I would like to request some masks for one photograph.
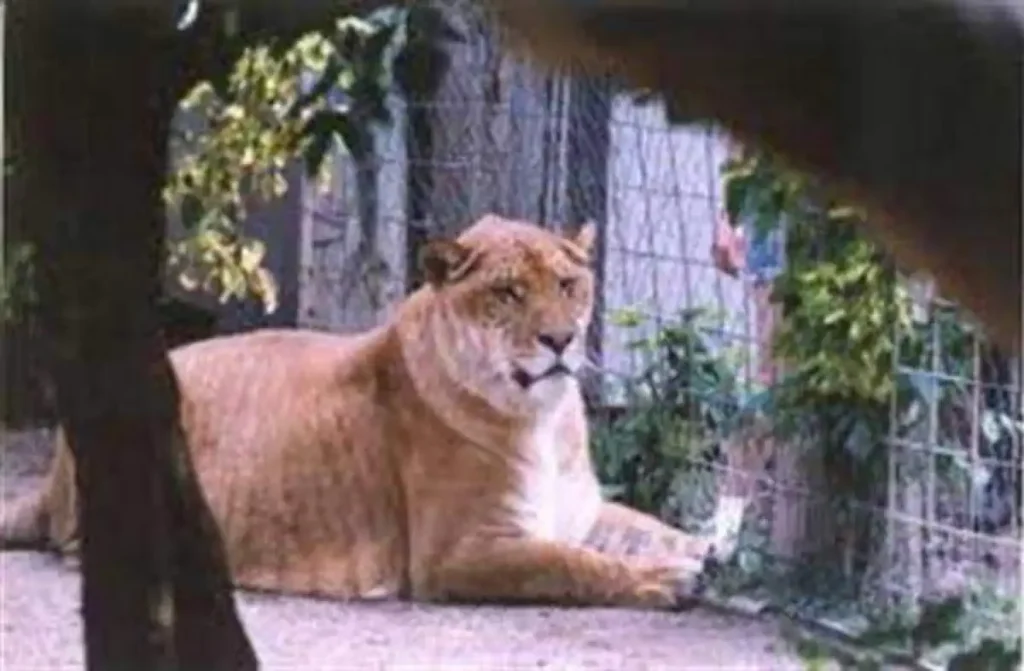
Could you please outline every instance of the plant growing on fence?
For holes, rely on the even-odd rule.
[[[914,613],[895,614],[871,627],[850,641],[857,649],[845,649],[841,655],[831,654],[824,645],[802,645],[807,668],[822,668],[823,662],[831,658],[843,669],[851,671],[878,671],[898,665],[907,668],[940,668],[949,671],[1016,671],[1021,668],[1021,641],[1019,632],[1011,632],[1002,636],[989,635],[972,626],[970,614],[963,596],[953,596],[942,599],[923,601]]]
[[[944,426],[955,424],[974,408],[965,385],[955,382],[976,377],[971,359],[978,334],[952,308],[938,308],[915,320],[911,297],[883,252],[857,233],[861,211],[834,200],[820,184],[785,167],[769,154],[748,150],[723,165],[727,206],[732,219],[751,221],[756,235],[787,222],[787,265],[772,286],[772,299],[782,310],[772,345],[773,353],[785,366],[785,378],[769,391],[775,429],[781,437],[812,434],[821,448],[828,494],[835,496],[839,515],[846,499],[882,505],[887,433],[892,429],[904,433],[926,425],[929,407],[937,409],[937,420]],[[926,604],[919,619],[892,634],[909,642],[914,656],[946,634],[950,618],[961,624],[962,607],[951,602],[932,607]],[[954,640],[958,651],[950,668],[1003,668],[1015,648],[972,634],[969,640]],[[982,434],[987,446],[1005,439],[1004,425],[1015,425],[1014,419],[982,411]],[[838,523],[854,533],[856,565],[848,567],[860,573],[870,552],[867,524],[851,527],[851,517]],[[894,402],[897,427],[890,427]],[[991,412],[994,399],[981,399]]]
[[[770,392],[776,428],[781,434],[810,433],[821,438],[840,494],[862,496],[882,465],[884,439],[890,428],[890,406],[894,398],[901,432],[927,420],[926,407],[939,406],[942,422],[968,411],[967,386],[956,381],[973,379],[972,347],[979,334],[957,311],[947,306],[928,309],[925,318],[915,319],[912,298],[882,251],[857,233],[862,211],[835,201],[817,182],[788,169],[770,155],[749,150],[723,165],[728,210],[733,219],[745,218],[763,233],[787,220],[787,265],[773,284],[773,301],[781,306],[782,318],[774,337],[773,352],[787,367],[786,379]],[[948,377],[950,382],[939,384],[935,372]]]
[[[787,222],[786,267],[773,283],[772,300],[781,307],[782,317],[773,337],[773,354],[786,365],[786,380],[774,390],[775,418],[781,430],[813,430],[824,437],[827,447],[844,450],[861,460],[870,455],[888,428],[889,405],[894,396],[903,404],[899,413],[904,416],[915,399],[934,402],[935,398],[924,375],[899,375],[896,364],[905,369],[935,369],[949,376],[970,379],[971,344],[977,333],[953,309],[931,309],[926,319],[915,319],[912,298],[883,251],[858,233],[864,212],[834,199],[819,183],[786,167],[770,154],[748,150],[722,165],[727,210],[733,220],[750,220],[761,234]]]
[[[805,445],[809,436],[821,447],[825,489],[833,503],[836,530],[842,529],[846,544],[825,544],[838,553],[832,560],[859,573],[869,552],[867,518],[854,514],[848,503],[883,501],[884,443],[889,424],[890,402],[899,380],[893,366],[899,334],[910,330],[911,302],[881,250],[857,234],[862,211],[836,200],[816,182],[787,168],[769,154],[747,150],[723,164],[727,210],[732,221],[752,221],[753,235],[762,235],[786,223],[786,264],[773,283],[771,299],[781,310],[773,335],[772,353],[785,369],[783,379],[767,391],[772,411],[772,429],[790,445]]]
[[[628,342],[628,348],[640,362],[640,371],[623,379],[621,389],[625,397],[626,412],[595,428],[594,437],[595,460],[599,476],[612,496],[642,510],[664,516],[668,513],[666,506],[681,471],[699,467],[702,457],[712,456],[722,435],[738,412],[737,380],[724,351],[714,343],[714,321],[706,310],[698,309],[682,310],[674,319],[656,324],[649,335],[640,335],[641,330],[650,327],[650,321],[636,310],[626,310],[612,315],[612,323],[638,334]]]
[[[774,334],[773,353],[786,367],[786,381],[775,390],[774,406],[780,430],[816,429],[825,435],[827,445],[863,457],[885,432],[890,400],[897,384],[893,366],[898,333],[910,331],[911,302],[880,249],[857,234],[861,211],[832,200],[826,191],[809,179],[784,167],[770,155],[748,151],[723,165],[727,208],[732,220],[753,220],[755,228],[764,233],[787,221],[786,266],[772,286],[772,301],[781,306],[781,319]]]

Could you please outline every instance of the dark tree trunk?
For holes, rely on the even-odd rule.
[[[56,389],[57,410],[76,459],[82,532],[83,607],[87,669],[254,669],[256,659],[236,615],[221,543],[181,442],[178,389],[159,332],[158,303],[164,227],[160,190],[166,170],[168,130],[175,102],[185,83],[169,23],[125,8],[99,19],[94,3],[70,4],[44,0],[11,3],[7,31],[14,172],[11,181],[11,211],[38,250],[39,315]]]

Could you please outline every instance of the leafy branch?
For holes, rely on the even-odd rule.
[[[889,408],[898,380],[893,364],[901,334],[912,333],[912,301],[884,252],[859,234],[864,211],[839,200],[819,182],[782,164],[775,156],[749,149],[723,164],[727,210],[732,221],[750,221],[754,236],[763,236],[785,225],[786,264],[772,285],[772,300],[782,311],[773,336],[772,353],[785,367],[785,379],[770,391],[779,433],[813,431],[823,436],[830,452],[840,451],[860,461],[871,456],[885,431]]]
[[[183,115],[197,126],[180,130],[172,141],[179,158],[165,188],[164,198],[190,235],[169,245],[169,267],[185,289],[215,292],[222,302],[255,296],[269,313],[276,308],[277,283],[263,264],[266,252],[264,243],[243,233],[239,227],[254,204],[280,198],[289,190],[287,171],[293,159],[302,158],[307,174],[323,186],[329,174],[331,150],[338,145],[359,161],[372,154],[372,125],[392,123],[386,100],[393,83],[401,85],[409,59],[430,49],[443,53],[441,42],[460,38],[435,7],[383,8],[367,18],[348,17],[337,20],[333,33],[308,32],[286,48],[273,42],[245,48],[219,89],[210,80],[199,84],[180,102]],[[446,60],[434,58],[438,68],[448,67]]]
[[[362,147],[350,116],[355,106],[348,100],[335,104],[327,95],[336,89],[352,98],[373,100],[382,82],[365,62],[377,58],[393,32],[393,26],[379,26],[355,17],[338,20],[336,33],[329,37],[319,33],[305,34],[279,56],[266,44],[245,49],[226,79],[226,90],[219,94],[210,82],[199,83],[180,103],[180,109],[197,120],[199,128],[182,130],[173,141],[180,158],[165,187],[165,199],[191,235],[171,243],[169,263],[182,287],[217,292],[221,301],[255,295],[269,312],[276,308],[276,282],[263,264],[266,250],[263,242],[244,235],[239,227],[254,202],[266,202],[284,195],[289,187],[285,172],[293,157],[305,155],[308,173],[323,178],[324,158],[335,137],[340,137],[345,146]],[[316,76],[316,84],[306,91],[303,83]],[[388,120],[379,111],[374,120]]]

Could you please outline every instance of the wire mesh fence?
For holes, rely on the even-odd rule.
[[[925,600],[959,593],[970,602],[971,635],[1019,628],[1020,480],[1021,405],[1019,363],[997,354],[954,308],[933,297],[920,302],[913,332],[892,334],[900,346],[892,363],[896,387],[881,437],[860,441],[861,460],[838,457],[809,417],[804,431],[777,431],[780,420],[769,408],[746,414],[756,418],[736,426],[726,419],[768,392],[759,373],[772,364],[768,292],[749,277],[732,278],[715,267],[710,252],[723,203],[721,166],[732,146],[726,135],[705,127],[670,127],[658,102],[642,102],[607,79],[541,71],[509,52],[486,17],[457,10],[452,16],[467,40],[453,49],[452,67],[435,98],[394,102],[402,124],[379,135],[374,190],[378,205],[377,241],[356,256],[381,259],[390,292],[363,299],[370,311],[344,303],[330,262],[323,250],[307,271],[310,284],[321,286],[306,324],[338,330],[375,321],[410,282],[415,244],[426,236],[454,232],[490,211],[556,227],[593,219],[603,237],[595,269],[601,283],[598,314],[591,336],[592,357],[599,372],[593,406],[595,459],[608,493],[684,526],[699,526],[711,513],[724,472],[749,481],[755,501],[738,560],[722,586],[813,617],[826,618],[853,630],[911,613]],[[360,196],[370,192],[352,173],[340,178],[350,192],[310,203],[313,218],[326,220],[359,210]]]
[[[351,332],[380,322],[416,279],[415,250],[429,236],[457,231],[490,211],[556,228],[592,219],[601,231],[595,268],[601,287],[590,342],[595,374],[591,391],[595,461],[608,493],[684,527],[698,527],[710,517],[722,479],[744,480],[754,501],[736,563],[723,576],[721,590],[745,594],[810,617],[845,623],[851,629],[911,611],[925,599],[957,593],[969,599],[973,637],[993,631],[1019,632],[1022,407],[1020,362],[996,352],[956,309],[931,296],[921,302],[911,330],[892,334],[898,345],[892,364],[895,385],[880,438],[851,441],[852,457],[824,437],[821,424],[846,419],[786,417],[801,430],[780,430],[781,419],[763,399],[787,378],[758,375],[772,363],[768,293],[745,275],[733,277],[716,268],[710,253],[723,204],[721,166],[732,148],[728,136],[708,127],[670,127],[658,102],[642,102],[607,78],[541,70],[511,53],[487,17],[453,3],[450,19],[466,40],[451,47],[451,67],[435,97],[389,99],[395,122],[374,131],[374,152],[361,163],[339,154],[327,189],[306,183],[297,214],[299,272],[278,279],[297,293],[296,326]]]

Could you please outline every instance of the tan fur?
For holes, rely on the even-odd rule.
[[[573,337],[562,358],[575,374],[583,364],[583,339],[592,311],[593,279],[587,263],[593,231],[588,227],[567,238],[527,224],[487,216],[455,240],[430,244],[423,260],[429,282],[400,305],[391,321],[367,333],[351,336],[302,331],[269,330],[217,338],[176,349],[170,356],[181,386],[183,423],[202,488],[221,530],[237,586],[348,599],[405,596],[413,599],[653,606],[671,606],[699,570],[710,541],[686,535],[640,513],[601,500],[588,449],[587,423],[575,375],[562,375],[525,388],[513,379],[517,368],[537,374],[556,358],[538,336]],[[33,536],[67,550],[75,538],[74,480],[71,454],[61,441],[43,492],[21,503],[0,531],[7,541]],[[630,556],[638,532],[650,541],[644,557]]]

